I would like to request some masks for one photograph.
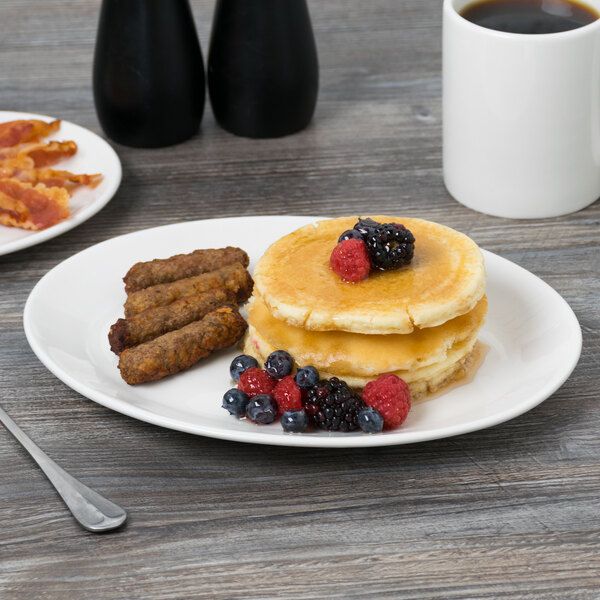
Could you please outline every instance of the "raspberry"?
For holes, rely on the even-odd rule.
[[[358,395],[350,389],[347,383],[335,377],[328,380],[319,381],[319,385],[310,389],[305,404],[305,411],[311,416],[313,421],[319,428],[331,431],[341,431],[346,432],[358,429],[358,413],[364,409],[365,405]]]
[[[411,403],[410,392],[407,385],[403,380],[392,374],[381,375],[377,380],[368,383],[363,390],[362,395],[362,399],[366,405],[371,406],[378,410],[383,417],[384,421],[384,429],[391,429],[399,426],[406,418],[410,409]]]
[[[255,367],[250,367],[241,374],[239,378],[238,388],[247,394],[251,398],[260,394],[272,395],[273,390],[277,384],[277,380],[269,375],[265,370]]]
[[[357,282],[366,278],[369,274],[371,264],[369,255],[364,241],[357,239],[346,239],[336,245],[331,254],[330,259],[330,267],[334,272],[347,281],[352,282]]]
[[[365,241],[371,265],[374,269],[387,270],[397,269],[411,262],[414,254],[414,247],[415,239],[412,233],[401,224],[393,223],[388,223],[376,227],[366,234]]]
[[[272,394],[277,403],[280,413],[283,413],[287,411],[300,410],[303,408],[302,403],[302,394],[300,389],[296,383],[293,376],[290,375],[286,376],[277,383]]]

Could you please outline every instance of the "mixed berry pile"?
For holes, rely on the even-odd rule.
[[[330,257],[330,267],[334,272],[347,281],[354,282],[360,281],[366,278],[372,270],[393,270],[409,264],[413,260],[415,240],[413,235],[404,225],[396,223],[381,223],[369,218],[364,219],[360,218],[353,228],[342,233]]]
[[[392,374],[383,375],[376,380],[369,382],[360,395],[339,378],[321,379],[315,366],[304,366],[294,371],[294,361],[287,351],[277,350],[270,354],[264,364],[264,368],[260,368],[255,358],[247,355],[239,355],[231,362],[230,373],[237,386],[224,393],[222,405],[230,414],[240,418],[246,418],[258,424],[270,424],[278,418],[285,432],[302,433],[312,426],[329,431],[351,432],[360,429],[368,433],[376,433],[398,427],[407,417],[411,404],[409,388],[405,382]]]

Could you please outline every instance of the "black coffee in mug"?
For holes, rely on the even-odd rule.
[[[505,32],[524,34],[537,34],[556,33],[571,30],[587,25],[600,18],[600,14],[591,6],[571,0],[479,0],[463,8],[460,13],[464,18],[474,23],[487,28]]]

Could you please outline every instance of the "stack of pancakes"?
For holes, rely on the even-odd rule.
[[[298,366],[314,365],[323,377],[339,377],[358,389],[385,373],[394,373],[408,383],[413,397],[421,397],[463,376],[477,353],[477,336],[487,311],[483,257],[477,245],[465,235],[442,225],[418,219],[377,216],[376,221],[403,223],[416,238],[414,258],[410,265],[391,271],[372,271],[368,279],[355,283],[346,282],[329,268],[329,257],[341,233],[352,228],[358,219],[354,217],[332,219],[305,226],[280,239],[269,247],[254,269],[255,288],[248,306],[249,328],[244,339],[244,352],[262,361],[276,348],[290,352]]]

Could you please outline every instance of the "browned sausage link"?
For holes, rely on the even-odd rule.
[[[235,307],[222,307],[210,313],[200,320],[191,323],[178,330],[170,332],[135,347],[125,349],[120,355],[119,366],[122,378],[128,383],[132,385],[156,380],[187,369],[212,352],[235,344],[243,335],[247,325]]]
[[[253,288],[254,284],[252,277],[248,271],[246,270],[239,287],[236,293],[236,299],[238,303],[242,303],[249,299],[252,293]]]
[[[252,290],[252,279],[242,264],[236,263],[208,273],[164,284],[159,284],[130,294],[125,303],[125,314],[127,318],[149,308],[159,306],[165,306],[182,297],[194,295],[219,287],[227,289],[236,293],[238,301],[243,301],[248,298]]]
[[[234,247],[227,247],[219,249],[199,249],[187,254],[179,254],[166,259],[157,259],[145,262],[139,262],[132,266],[123,279],[125,283],[125,290],[128,294],[157,284],[166,283],[212,271],[231,264],[240,263],[246,268],[249,263],[248,255],[242,249]]]
[[[182,327],[193,321],[200,319],[210,312],[226,304],[233,305],[236,301],[236,296],[234,292],[220,288],[216,288],[200,294],[184,297],[164,307],[149,308],[127,319],[120,318],[111,327],[108,337],[111,349],[114,353],[119,354],[126,348],[148,341],[168,332]]]

